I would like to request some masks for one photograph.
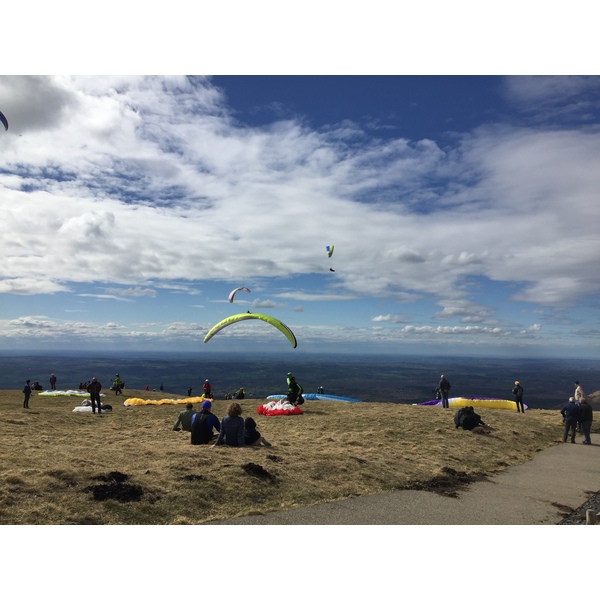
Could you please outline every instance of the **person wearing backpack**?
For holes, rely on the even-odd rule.
[[[290,373],[288,373],[288,379],[287,377],[288,387],[287,400],[294,406],[300,405],[304,403],[304,399],[302,395],[303,389],[301,385],[296,381],[294,376]]]
[[[522,386],[521,386],[519,381],[515,381],[515,386],[512,391],[512,393],[515,397],[515,400],[517,408],[517,412],[525,412],[523,404],[523,397],[524,391]]]
[[[217,434],[213,433],[213,428],[219,433],[221,428],[219,420],[211,411],[212,406],[212,402],[208,400],[204,400],[201,405],[201,411],[194,413],[191,419],[191,436],[190,443],[193,445],[207,445],[216,439]]]

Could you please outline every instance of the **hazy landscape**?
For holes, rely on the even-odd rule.
[[[587,393],[600,389],[600,363],[594,360],[468,358],[373,355],[302,354],[290,352],[285,355],[267,354],[204,353],[190,354],[129,353],[97,354],[81,353],[70,356],[59,354],[38,356],[34,354],[16,356],[8,353],[0,354],[0,389],[22,389],[25,380],[39,381],[44,389],[49,389],[49,375],[54,372],[58,378],[57,389],[76,389],[80,383],[96,376],[108,388],[118,371],[128,388],[158,390],[162,383],[166,395],[177,394],[185,395],[191,386],[194,394],[200,394],[204,379],[210,379],[216,398],[224,398],[226,393],[243,386],[251,397],[265,399],[267,395],[286,393],[286,373],[292,370],[307,393],[314,393],[321,384],[326,393],[357,398],[365,402],[415,403],[430,400],[441,374],[445,374],[452,384],[451,396],[479,396],[512,399],[511,392],[515,379],[520,380],[525,390],[525,401],[531,408],[556,408],[562,405],[573,391],[573,382],[578,379]]]

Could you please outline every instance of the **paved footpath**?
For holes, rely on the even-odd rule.
[[[521,465],[513,466],[485,481],[473,483],[459,493],[457,498],[446,497],[432,492],[407,490],[353,498],[310,506],[212,522],[206,525],[450,525],[516,525],[557,524],[569,513],[583,504],[591,494],[600,492],[600,444],[592,439],[592,445],[583,445],[579,437],[576,444],[559,444],[540,452],[531,460]]]

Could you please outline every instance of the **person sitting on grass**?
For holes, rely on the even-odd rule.
[[[172,429],[174,431],[191,431],[191,427],[192,419],[196,412],[193,407],[193,403],[187,403],[185,410],[180,412],[177,420]]]
[[[472,406],[466,406],[457,411],[454,418],[456,428],[462,427],[464,430],[468,430],[477,434],[489,434],[491,429],[483,422],[481,418],[474,410]]]
[[[191,444],[194,445],[208,444],[215,441],[221,428],[218,418],[211,412],[212,402],[208,400],[204,400],[201,405],[201,411],[193,414],[191,421]],[[214,428],[217,433],[212,432]]]
[[[261,444],[267,447],[271,447],[273,445],[267,441],[260,433],[257,429],[257,425],[252,417],[247,417],[244,422],[245,432],[245,446],[260,446]]]
[[[244,419],[240,416],[243,410],[238,402],[232,402],[228,407],[226,416],[224,416],[221,422],[220,431],[217,439],[211,448],[222,444],[235,447],[244,447],[245,442],[244,429]]]

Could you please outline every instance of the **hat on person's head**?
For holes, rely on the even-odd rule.
[[[207,379],[205,379],[205,382],[209,382],[209,380]]]
[[[520,385],[519,381],[515,381],[515,385]]]
[[[212,407],[212,402],[208,400],[206,400],[202,402],[201,407],[203,409],[210,410]]]
[[[569,402],[573,402],[575,401],[574,397],[570,397],[569,400]]]

